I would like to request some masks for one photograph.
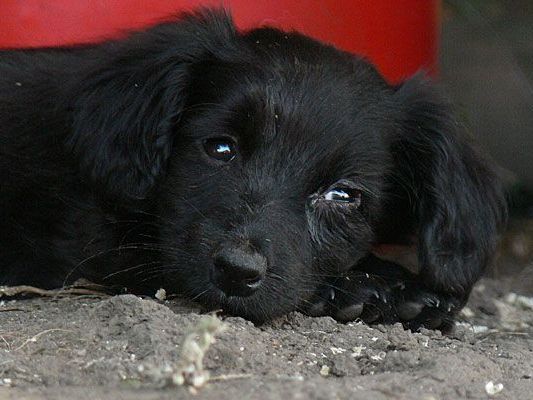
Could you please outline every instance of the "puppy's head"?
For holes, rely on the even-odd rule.
[[[162,25],[119,44],[111,45],[99,68],[90,68],[74,108],[74,133],[68,144],[81,161],[81,169],[108,194],[126,203],[141,199],[154,207],[159,225],[158,239],[165,252],[164,288],[185,294],[207,305],[260,321],[302,307],[326,278],[346,272],[379,243],[417,241],[423,272],[433,286],[446,285],[463,292],[488,261],[500,213],[500,200],[487,167],[458,136],[443,104],[433,98],[425,84],[415,80],[400,87],[389,86],[367,62],[294,33],[261,28],[244,34],[236,33],[228,17],[207,12],[176,23]]]

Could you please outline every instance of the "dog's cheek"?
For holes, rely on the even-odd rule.
[[[250,239],[253,246],[267,258],[268,262],[267,280],[265,285],[266,295],[270,297],[274,303],[281,297],[294,302],[293,295],[301,295],[314,281],[316,271],[313,270],[312,249],[312,244],[307,232],[305,222],[298,216],[286,209],[281,212],[268,213],[261,217],[257,217],[256,221],[243,230],[244,236]]]
[[[165,274],[165,284],[169,287],[164,287],[167,291],[193,297],[210,288],[210,267],[212,263],[212,246],[210,238],[214,235],[206,233],[206,224],[194,218],[188,221],[180,221],[176,218],[173,223],[162,229],[160,234],[163,253],[164,263],[167,267],[167,271]]]
[[[168,291],[185,293],[195,291],[195,286],[199,290],[204,290],[209,282],[208,267],[211,256],[211,242],[209,238],[213,236],[209,231],[209,224],[205,217],[208,211],[203,208],[203,203],[199,202],[193,207],[188,201],[189,193],[185,192],[183,187],[170,178],[161,189],[157,197],[158,202],[153,223],[156,227],[164,265],[168,266],[168,271],[165,275],[167,285],[173,287],[164,287]],[[178,193],[182,193],[181,197]]]
[[[368,224],[362,222],[359,217],[355,217],[351,220],[344,218],[324,218],[318,215],[308,213],[309,235],[312,243],[313,251],[314,269],[323,275],[332,274],[336,274],[341,275],[348,270],[369,252],[374,236],[373,232]]]

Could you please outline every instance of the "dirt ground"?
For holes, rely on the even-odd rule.
[[[340,324],[329,318],[312,318],[294,313],[260,328],[240,318],[224,318],[222,328],[213,325],[215,341],[203,356],[203,368],[211,375],[207,383],[197,389],[186,385],[178,385],[178,379],[185,376],[186,383],[194,383],[190,378],[202,379],[202,370],[188,370],[194,375],[184,373],[189,357],[195,359],[194,345],[201,346],[202,335],[193,333],[212,319],[175,300],[161,302],[129,295],[109,297],[89,296],[38,298],[2,302],[0,309],[0,399],[168,399],[191,398],[191,391],[199,399],[424,399],[531,399],[533,387],[533,298],[508,293],[509,281],[485,279],[478,284],[454,334],[446,338],[436,331],[408,332],[399,325],[370,327],[360,323]],[[188,341],[184,338],[193,331]]]
[[[217,319],[180,300],[157,300],[129,295],[112,296],[92,295],[37,297],[13,300],[0,287],[0,399],[26,400],[37,399],[71,400],[171,399],[192,398],[221,400],[230,399],[412,399],[429,400],[494,398],[520,400],[533,399],[533,239],[533,218],[511,224],[502,242],[495,269],[476,286],[454,332],[449,337],[428,329],[414,334],[398,325],[369,327],[361,323],[341,324],[329,318],[313,318],[294,313],[263,326],[255,326],[244,319],[232,317]],[[215,342],[205,351],[213,337]]]

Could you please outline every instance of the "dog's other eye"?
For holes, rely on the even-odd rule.
[[[235,158],[236,154],[236,144],[232,139],[223,137],[224,138],[214,138],[208,139],[204,141],[204,148],[207,154],[211,157],[220,161],[227,162],[231,161]]]
[[[334,187],[324,194],[323,198],[327,201],[332,201],[354,205],[355,207],[359,207],[361,203],[361,191],[352,188],[342,187]]]

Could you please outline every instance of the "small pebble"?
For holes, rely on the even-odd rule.
[[[485,390],[488,395],[495,395],[499,393],[503,390],[503,384],[501,383],[494,384],[494,382],[492,381],[488,381],[485,386]]]
[[[161,288],[157,290],[155,294],[155,298],[159,300],[160,301],[164,301],[166,298],[166,290],[162,288]]]

